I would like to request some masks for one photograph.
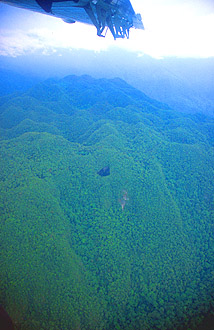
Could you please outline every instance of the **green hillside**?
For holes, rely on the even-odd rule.
[[[214,200],[214,120],[201,116],[188,116],[176,113],[165,105],[151,99],[119,79],[109,80],[96,80],[88,76],[78,77],[70,76],[60,80],[48,80],[21,94],[0,101],[1,170],[0,175],[0,208],[1,212],[0,233],[1,248],[0,283],[1,303],[12,318],[16,329],[27,330],[142,330],[197,329],[202,320],[213,308],[214,251],[213,240]],[[105,166],[110,166],[110,175],[102,177],[96,173]]]

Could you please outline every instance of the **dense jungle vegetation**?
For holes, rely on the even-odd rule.
[[[0,100],[0,145],[1,151],[0,192],[0,240],[1,244],[0,275],[0,293],[1,303],[12,318],[17,330],[167,330],[198,329],[206,316],[212,317],[213,305],[214,256],[213,233],[214,207],[214,120],[202,115],[185,115],[174,111],[167,106],[148,97],[119,79],[94,79],[88,76],[68,76],[61,80],[51,79],[26,91],[4,96]],[[96,173],[105,166],[110,166],[110,175],[103,177]]]

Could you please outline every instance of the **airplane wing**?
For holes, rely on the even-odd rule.
[[[130,28],[144,29],[144,28],[140,14],[136,14],[131,4],[130,0],[53,0],[0,0],[1,2],[21,8],[28,9],[36,12],[48,14],[62,19],[67,23],[74,23],[76,21],[88,24],[92,24],[96,27],[98,36],[103,37],[105,36],[105,30],[109,29],[115,39],[120,38],[129,38],[129,32]]]

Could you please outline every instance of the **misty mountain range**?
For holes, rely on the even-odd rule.
[[[214,58],[202,59],[187,59],[175,58],[155,59],[145,55],[141,56],[127,51],[120,52],[113,49],[105,52],[97,53],[90,51],[81,50],[63,53],[63,62],[59,53],[55,53],[46,57],[36,54],[14,58],[7,58],[1,57],[1,76],[5,74],[5,66],[13,73],[6,73],[8,77],[7,81],[0,79],[1,95],[8,92],[11,86],[13,93],[15,86],[16,88],[31,87],[33,81],[41,81],[49,77],[62,77],[69,74],[74,74],[79,75],[88,74],[96,78],[112,78],[119,77],[146,94],[150,97],[159,101],[167,104],[176,111],[187,113],[202,113],[214,117]],[[18,76],[13,79],[14,72],[21,75],[20,79],[26,82],[20,87],[15,84]],[[10,83],[12,80],[14,84]]]

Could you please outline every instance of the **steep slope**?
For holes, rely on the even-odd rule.
[[[120,80],[96,80],[88,76],[69,76],[60,80],[50,80],[2,104],[0,111],[1,133],[1,229],[2,255],[0,271],[1,277],[1,295],[3,304],[19,329],[175,329],[195,329],[211,307],[213,295],[213,242],[214,172],[213,121],[207,117],[187,116],[176,113],[163,104],[151,99]],[[96,172],[105,166],[110,166],[110,175],[102,178]]]

